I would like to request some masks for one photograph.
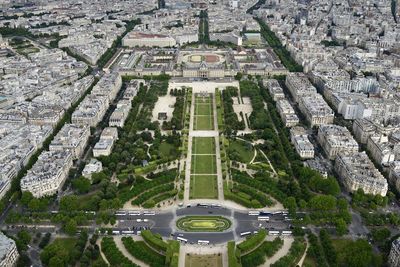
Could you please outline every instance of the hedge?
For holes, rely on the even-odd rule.
[[[149,247],[147,246],[145,242],[141,241],[135,241],[130,237],[122,237],[122,241],[124,245],[127,250],[131,255],[147,264],[151,267],[155,267],[164,266],[165,262],[165,256],[159,254]]]
[[[240,267],[242,266],[240,262],[240,257],[237,257],[236,252],[236,246],[234,241],[229,241],[227,246],[228,248],[228,266],[231,267]]]
[[[259,246],[264,240],[267,234],[266,230],[262,229],[258,232],[258,233],[251,236],[246,240],[237,245],[237,248],[240,250],[241,254],[242,255],[243,255],[251,251]]]
[[[178,267],[179,262],[179,258],[180,244],[178,241],[174,240],[170,240],[168,243],[168,247],[166,252],[166,256],[165,265],[167,266],[174,267]]]
[[[155,196],[159,195],[159,194],[164,192],[173,190],[175,185],[173,184],[175,183],[168,183],[166,184],[160,185],[139,195],[138,197],[131,202],[133,206],[134,205],[140,205],[147,201]]]
[[[279,238],[277,238],[272,241],[265,241],[257,248],[251,252],[241,258],[242,265],[245,267],[249,267],[262,265],[265,261],[266,256],[267,257],[272,257],[283,245],[283,240]]]
[[[163,241],[161,236],[155,235],[149,230],[145,230],[141,232],[141,234],[144,240],[148,245],[156,250],[161,252],[164,254],[166,254],[168,248],[168,244],[167,243]]]
[[[104,237],[101,242],[101,249],[105,256],[106,256],[107,260],[111,265],[112,266],[135,267],[139,267],[139,266],[131,262],[128,258],[124,256],[120,250],[117,247],[112,237]]]

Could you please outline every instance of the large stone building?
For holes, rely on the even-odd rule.
[[[11,267],[15,266],[19,256],[15,242],[13,239],[9,238],[2,233],[0,231],[0,266],[3,267]]]
[[[390,253],[388,259],[388,265],[391,267],[399,267],[400,265],[400,238],[398,238],[392,242]]]
[[[360,152],[355,154],[351,154],[339,153],[336,158],[335,165],[335,169],[342,182],[348,191],[353,192],[357,191],[359,189],[363,189],[364,193],[376,195],[386,196],[388,188],[388,183],[384,177],[375,167],[365,152]]]
[[[70,169],[73,163],[73,157],[70,151],[66,150],[67,151],[46,151],[41,154],[36,162],[24,177],[20,180],[21,191],[30,191],[34,197],[39,198],[56,194],[60,191],[68,175]]]
[[[351,134],[347,128],[341,126],[335,125],[321,125],[318,130],[318,140],[324,151],[330,160],[334,160],[339,152],[345,152],[350,154],[358,152],[359,147],[357,142],[353,138]]]

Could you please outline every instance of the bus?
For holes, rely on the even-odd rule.
[[[130,211],[129,210],[128,215],[133,216],[137,216],[141,214],[140,211]]]
[[[134,233],[134,231],[128,230],[125,230],[121,231],[121,234],[124,235],[133,235]]]
[[[280,234],[280,231],[268,231],[268,234],[274,236],[276,236]]]
[[[188,240],[186,239],[181,237],[177,237],[177,240],[182,242],[186,242],[187,244]]]
[[[208,208],[209,205],[207,204],[203,204],[199,203],[198,205],[197,203],[197,207],[201,207]]]
[[[282,236],[287,236],[292,235],[292,231],[282,231]]]
[[[155,212],[153,211],[144,211],[143,215],[155,215]]]
[[[120,233],[121,232],[117,230],[113,230],[112,233],[114,235],[119,235]]]
[[[260,212],[258,211],[250,211],[249,210],[248,215],[252,216],[256,216],[260,215]]]
[[[219,204],[211,204],[211,208],[221,208],[223,207]]]
[[[239,234],[241,235],[239,236],[244,237],[252,234],[250,233],[252,232],[243,232]]]
[[[258,216],[257,220],[258,218],[258,221],[269,221],[269,217],[267,216]]]
[[[260,214],[262,216],[269,216],[273,214],[270,212],[265,211],[261,211]]]
[[[124,211],[116,211],[115,214],[117,216],[125,216],[126,214],[126,212]]]
[[[209,243],[209,241],[205,240],[198,240],[198,244],[201,245],[208,245]]]

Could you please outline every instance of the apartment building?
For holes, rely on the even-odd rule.
[[[365,152],[358,152],[358,153],[349,155],[344,153],[339,153],[336,158],[335,163],[335,169],[347,190],[351,192],[355,192],[359,189],[363,189],[364,193],[376,195],[386,196],[388,188],[388,184],[386,180],[382,174],[377,170]]]
[[[71,152],[67,150],[63,151],[46,151],[41,154],[36,162],[24,177],[20,180],[21,191],[30,191],[34,197],[39,198],[46,196],[50,196],[58,193],[62,187],[68,175],[70,169],[73,163],[73,157]]]
[[[70,150],[74,159],[78,159],[83,153],[90,136],[90,127],[86,126],[71,124],[65,124],[55,137],[49,146],[49,151],[57,151]]]
[[[299,119],[290,103],[285,99],[280,99],[276,101],[276,106],[281,118],[284,123],[286,127],[291,127],[296,125],[299,123]]]
[[[306,119],[310,124],[312,128],[312,126],[317,126],[325,124],[329,124],[333,123],[334,119],[334,113],[327,103],[324,100],[320,94],[315,93],[313,94],[309,94],[305,96],[301,96],[299,99],[299,109],[304,115]]]
[[[308,135],[303,127],[297,126],[290,129],[291,141],[294,146],[296,151],[300,156],[302,159],[306,159],[313,158],[315,153],[313,144],[309,141]]]
[[[7,236],[0,232],[0,266],[5,267],[12,267],[16,266],[17,261],[19,257],[19,253],[18,253],[15,241],[12,239],[7,237]]]
[[[338,153],[342,152],[350,154],[357,153],[359,148],[358,144],[353,138],[351,134],[347,128],[340,126],[331,124],[333,125],[321,125],[318,130],[318,141],[322,147],[325,153],[330,160],[334,160]]]

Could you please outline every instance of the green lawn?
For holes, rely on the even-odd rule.
[[[190,198],[217,198],[218,196],[217,181],[217,176],[215,175],[191,175],[190,192]]]
[[[195,108],[195,115],[203,115],[212,116],[212,107],[211,103],[196,103]]]
[[[213,130],[214,128],[214,118],[213,114],[212,101],[211,97],[206,97],[204,98],[200,97],[196,97],[195,102],[195,106],[194,129],[197,130]]]
[[[215,155],[192,155],[191,168],[191,174],[216,174],[216,159]]]
[[[77,241],[77,239],[75,238],[56,238],[53,242],[52,244],[54,244],[64,248],[65,251],[67,251],[71,252],[74,248]]]
[[[187,216],[185,217],[179,218],[176,224],[178,228],[187,232],[219,232],[224,231],[230,228],[231,222],[227,218],[220,216]]]
[[[229,145],[228,152],[231,159],[234,160],[245,163],[249,163],[253,157],[254,155],[254,150],[251,144],[245,142],[240,140],[230,140]]]
[[[195,154],[215,154],[215,139],[212,137],[193,137],[192,149],[192,153]]]
[[[185,261],[185,267],[222,267],[222,255],[220,254],[206,255],[200,255],[186,254]]]
[[[160,156],[164,158],[164,157],[169,158],[175,158],[178,156],[178,152],[175,146],[166,142],[162,142],[159,146],[159,150]]]
[[[213,130],[214,128],[213,117],[211,116],[195,116],[194,119],[194,126],[193,124],[194,130]]]

